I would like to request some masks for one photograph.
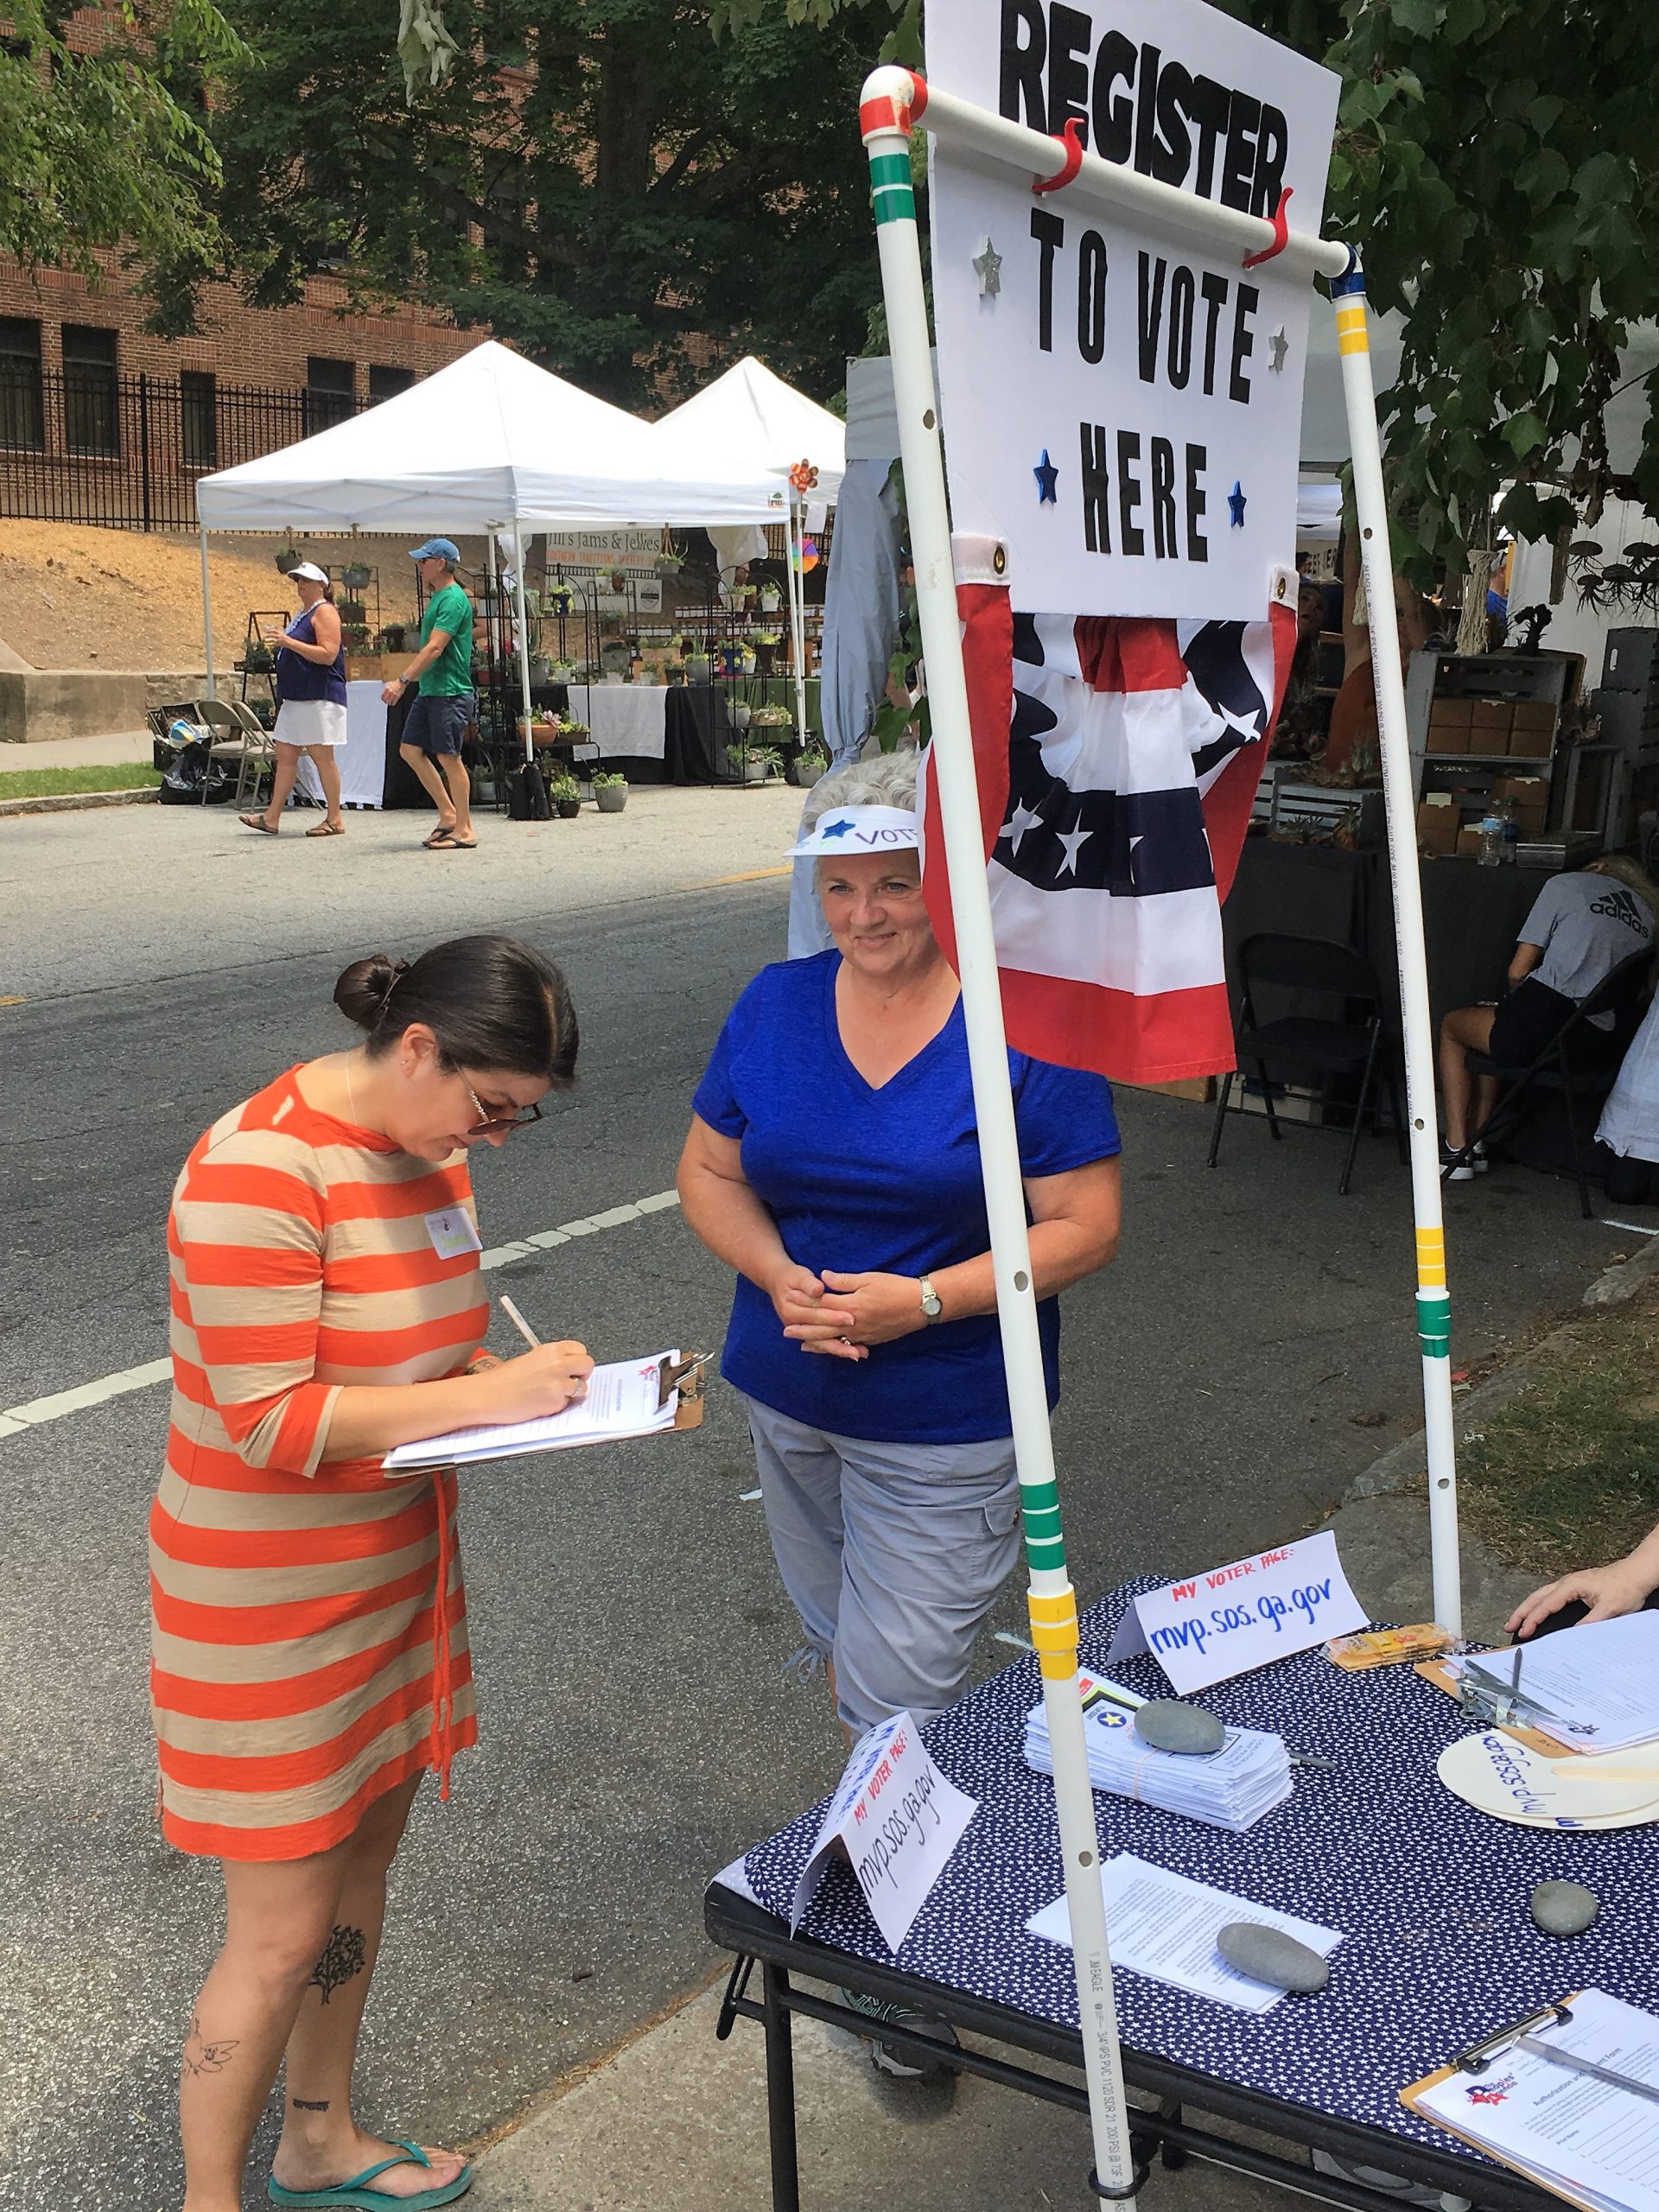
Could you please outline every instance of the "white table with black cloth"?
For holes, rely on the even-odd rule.
[[[1439,1783],[1435,1758],[1470,1725],[1452,1700],[1404,1666],[1346,1675],[1316,1650],[1205,1693],[1201,1702],[1229,1724],[1278,1730],[1293,1749],[1335,1760],[1332,1772],[1297,1766],[1294,1796],[1241,1837],[1098,1791],[1094,1799],[1103,1859],[1123,1849],[1240,1897],[1293,1911],[1342,1932],[1325,1991],[1252,2014],[1122,1970],[1116,1978],[1125,2073],[1132,2092],[1150,2099],[1131,2121],[1138,2162],[1208,2159],[1364,2212],[1399,2200],[1192,2124],[1190,2108],[1407,2179],[1497,2212],[1535,2212],[1558,2201],[1404,2109],[1399,2090],[1534,2009],[1586,1985],[1659,2011],[1659,1855],[1651,1829],[1568,1834],[1517,1828],[1475,1812]],[[715,1942],[736,1954],[718,2033],[748,2018],[765,2029],[774,2212],[799,2212],[790,2018],[796,2012],[867,2031],[867,2018],[796,1986],[797,1974],[920,2009],[1009,2050],[1082,2069],[1071,1955],[1027,1932],[1026,1921],[1064,1889],[1051,1783],[1024,1764],[1023,1724],[1041,1691],[1035,1660],[1026,1660],[982,1685],[925,1732],[936,1764],[979,1808],[896,1957],[885,1945],[846,1862],[835,1862],[793,1937],[787,1923],[796,1879],[818,1835],[820,1805],[754,1849],[707,1891],[704,1923]],[[1603,1901],[1598,1923],[1568,1943],[1543,1936],[1529,1916],[1529,1891],[1547,1878],[1585,1881]],[[960,2067],[1051,2103],[1086,2111],[1082,2081],[1057,2080],[1010,2057],[964,2049]],[[1128,1596],[1158,1583],[1129,1583],[1083,1616],[1083,1662],[1099,1670]],[[1115,1665],[1113,1675],[1144,1694],[1169,1694],[1156,1662],[1143,1657]]]

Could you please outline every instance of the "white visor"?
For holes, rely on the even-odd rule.
[[[302,579],[326,585],[329,582],[329,577],[323,569],[313,563],[308,562],[300,563],[286,572],[292,578]]]
[[[808,836],[791,849],[786,857],[824,858],[840,855],[867,855],[918,849],[920,841],[918,819],[914,811],[882,805],[865,804],[828,810]]]

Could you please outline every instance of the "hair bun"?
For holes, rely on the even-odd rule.
[[[334,993],[334,1004],[358,1027],[372,1032],[382,1016],[390,996],[410,965],[408,961],[378,953],[352,963],[339,977]]]

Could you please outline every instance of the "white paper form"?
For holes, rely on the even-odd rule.
[[[1512,2048],[1496,2056],[1480,2074],[1453,2071],[1446,2081],[1413,2098],[1416,2109],[1445,2123],[1549,2185],[1557,2184],[1612,2212],[1659,2212],[1659,2104],[1590,2076],[1567,2071],[1526,2050]],[[1573,2001],[1571,2022],[1533,2030],[1539,2040],[1659,2087],[1659,2018],[1601,1992],[1590,1989]]]
[[[529,1422],[474,1427],[396,1447],[382,1463],[388,1473],[535,1453],[654,1433],[672,1426],[678,1395],[671,1391],[666,1406],[658,1406],[661,1361],[678,1359],[672,1351],[645,1359],[597,1365],[588,1378],[585,1397],[557,1414]]]
[[[1265,2014],[1279,2003],[1284,1993],[1234,1971],[1215,1948],[1217,1932],[1231,1922],[1248,1921],[1280,1929],[1325,1957],[1343,1940],[1340,1932],[1185,1878],[1125,1853],[1103,1862],[1101,1873],[1113,1966],[1254,2012]],[[1069,1947],[1071,1923],[1064,1895],[1027,1922],[1027,1932]]]
[[[1548,1732],[1591,1751],[1616,1751],[1659,1737],[1659,1613],[1642,1611],[1609,1620],[1582,1624],[1525,1645],[1522,1656],[1521,1696],[1537,1707]],[[1513,1676],[1513,1652],[1481,1653],[1472,1664],[1478,1675],[1509,1685]]]

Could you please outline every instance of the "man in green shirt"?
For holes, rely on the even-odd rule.
[[[435,537],[410,552],[429,595],[421,623],[421,646],[404,671],[385,684],[382,696],[389,707],[397,702],[412,683],[418,694],[409,708],[400,741],[401,755],[434,799],[440,817],[437,828],[423,842],[431,850],[473,850],[477,842],[470,811],[470,782],[461,753],[467,730],[477,720],[478,704],[471,672],[474,609],[456,575],[461,553],[453,540]]]

